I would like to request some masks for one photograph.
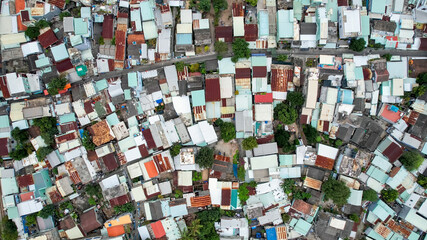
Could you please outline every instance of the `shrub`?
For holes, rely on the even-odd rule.
[[[385,201],[390,203],[395,201],[399,196],[399,192],[397,190],[393,189],[383,189],[381,192],[381,196],[383,199]]]
[[[363,191],[363,195],[362,200],[366,200],[369,201],[374,202],[378,200],[378,197],[377,192],[371,189],[368,189]]]
[[[366,41],[362,38],[357,39],[353,38],[350,43],[349,48],[354,51],[359,52],[363,51],[365,49]]]
[[[210,148],[206,146],[204,147],[202,147],[198,152],[196,156],[195,162],[202,168],[209,168],[212,166],[214,159],[213,154],[214,156],[213,149]]]
[[[233,123],[229,122],[224,122],[220,127],[221,138],[222,138],[224,142],[228,142],[233,139],[235,138],[236,134],[235,127]]]
[[[242,146],[244,150],[252,150],[254,148],[258,147],[258,145],[255,137],[247,137],[249,138],[245,138],[242,142]]]
[[[322,190],[325,194],[325,200],[331,199],[336,205],[341,206],[347,203],[347,200],[350,195],[350,190],[343,181],[335,180],[336,179],[330,177],[329,179],[322,184]]]
[[[170,153],[172,157],[174,157],[180,154],[180,149],[181,151],[182,145],[180,144],[176,144],[178,143],[174,144],[171,148]]]

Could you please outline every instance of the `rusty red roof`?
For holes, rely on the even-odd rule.
[[[205,84],[205,98],[206,102],[220,101],[221,97],[220,88],[219,78],[212,78],[210,79],[206,79]]]
[[[71,69],[73,68],[73,66],[70,59],[65,59],[67,60],[64,60],[60,62],[56,63],[56,67],[58,71],[59,72],[61,73]]]
[[[30,21],[29,12],[26,10],[22,10],[21,13],[21,18],[23,22],[28,21]]]
[[[102,227],[102,224],[98,222],[98,221],[95,210],[93,208],[92,210],[85,212],[80,215],[80,224],[83,230],[87,233],[88,233],[98,228]]]
[[[114,23],[113,15],[104,15],[104,19],[102,27],[102,37],[105,39],[112,39],[113,37],[113,21]]]
[[[222,189],[221,200],[221,205],[225,206],[229,206],[231,202],[231,189]]]
[[[8,146],[7,148],[8,143],[8,139],[6,138],[0,138],[0,156],[7,156],[9,155]]]
[[[64,9],[65,5],[66,5],[66,1],[64,0],[49,0],[48,3],[53,5],[61,9]]]
[[[58,41],[58,39],[52,29],[49,29],[49,30],[38,36],[38,40],[43,48],[47,48]]]
[[[272,93],[267,93],[262,95],[258,94],[260,95],[255,95],[255,103],[272,103],[273,101],[273,97]]]
[[[251,69],[249,68],[236,68],[235,70],[236,74],[235,72],[235,78],[238,79],[251,78]]]
[[[158,222],[151,223],[150,225],[156,239],[164,237],[166,234],[166,233],[163,226],[161,221],[156,221]]]
[[[60,191],[55,190],[53,191],[52,191],[48,193],[49,195],[49,197],[52,202],[53,204],[54,202],[54,204],[59,202],[63,200],[62,195],[58,192]]]
[[[271,69],[271,85],[272,91],[281,92],[287,92],[287,83],[293,81],[293,70],[289,69]]]
[[[108,171],[112,171],[118,168],[119,166],[117,162],[115,157],[115,153],[111,153],[102,157],[103,162],[106,167]]]
[[[76,122],[67,122],[69,123],[61,124],[60,127],[62,133],[66,133],[66,132],[74,130],[78,130],[78,127]]]
[[[119,61],[123,61],[125,57],[126,39],[126,32],[124,31],[116,31],[115,37],[117,38],[115,39],[116,43],[115,60]]]
[[[391,163],[394,163],[403,153],[403,149],[397,144],[393,142],[383,151],[383,155],[384,155],[388,158]]]
[[[145,140],[146,140],[148,147],[148,149],[152,149],[156,148],[156,145],[154,141],[153,137],[151,133],[151,130],[147,128],[143,131],[142,132],[143,135]]]
[[[121,196],[111,199],[110,198],[110,203],[111,207],[115,208],[114,207],[116,206],[123,205],[130,202],[130,200],[127,194]]]
[[[309,214],[311,213],[312,205],[302,200],[298,199],[296,200],[295,200],[292,206],[292,208],[304,214],[310,215]]]
[[[209,195],[207,196],[191,197],[190,200],[191,203],[191,207],[203,207],[211,205],[211,199]]]
[[[142,144],[138,146],[138,148],[141,154],[141,158],[144,158],[149,156],[149,153],[145,144]]]
[[[232,6],[232,11],[233,17],[242,16],[244,16],[243,3],[233,3]]]
[[[217,40],[223,39],[222,40],[225,42],[232,42],[233,40],[233,30],[232,26],[217,26],[215,29],[215,35]]]
[[[317,166],[325,169],[332,170],[332,169],[334,165],[335,160],[333,159],[318,155],[315,162],[315,166]]]
[[[21,187],[26,187],[30,185],[33,185],[34,183],[33,176],[30,174],[26,175],[18,176],[18,186]]]
[[[256,66],[252,68],[252,74],[254,78],[263,78],[267,76],[267,67],[265,66]]]
[[[6,98],[10,98],[11,96],[8,89],[7,84],[7,77],[5,76],[0,76],[0,87],[3,94],[3,97]]]
[[[258,37],[258,25],[256,24],[246,24],[244,28],[245,28],[245,40],[248,41],[256,41]]]

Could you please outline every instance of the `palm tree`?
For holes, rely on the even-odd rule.
[[[181,233],[181,240],[192,240],[197,239],[200,233],[200,229],[204,226],[200,224],[200,219],[195,219],[197,220],[192,221],[191,225],[186,228],[188,229],[183,230]]]

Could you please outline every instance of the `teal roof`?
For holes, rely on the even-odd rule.
[[[87,69],[86,65],[82,65],[84,64],[77,66],[76,69],[78,76],[80,76],[81,77],[86,75],[87,71]]]
[[[106,79],[102,79],[102,80],[97,81],[95,85],[98,92],[99,91],[103,90],[107,88],[108,88],[108,83]]]
[[[329,0],[326,4],[326,12],[331,14],[329,15],[331,23],[332,22],[337,22],[338,20],[338,4],[337,0]],[[295,10],[295,7],[294,8]]]
[[[53,47],[51,47],[51,51],[54,58],[56,62],[62,61],[63,60],[69,58],[68,52],[66,48],[64,43],[61,44]]]
[[[364,78],[363,74],[363,70],[362,67],[355,67],[354,71],[356,80],[363,80]]]
[[[240,204],[239,205],[238,198],[238,190],[236,189],[232,189],[231,192],[231,201],[230,205],[232,209],[237,209]]]
[[[154,13],[153,8],[151,3],[147,1],[144,1],[140,3],[140,8],[142,19],[143,21],[154,20]]]
[[[35,60],[36,67],[39,68],[40,68],[50,65],[50,63],[49,58],[45,57],[43,58],[42,58]]]
[[[310,229],[312,225],[312,224],[309,223],[301,218],[297,220],[294,218],[293,218],[290,223],[290,227],[291,225],[294,229],[296,231],[302,235],[306,235]]]
[[[418,240],[420,237],[420,235],[414,232],[411,232],[410,237],[409,235],[408,240]]]
[[[385,172],[374,166],[370,166],[366,174],[375,179],[381,183],[383,184],[386,183],[386,182],[389,177]]]
[[[404,180],[408,175],[410,173],[402,166],[398,172],[395,176],[391,177],[387,180],[387,183],[391,188],[396,189]]]
[[[293,38],[294,34],[293,29],[293,19],[294,17],[293,10],[282,10],[284,9],[277,11],[277,40],[289,38]]]
[[[365,16],[361,16],[361,26],[362,34],[360,35],[365,36],[369,36],[370,34],[370,17],[367,15],[363,15]]]
[[[113,114],[108,115],[106,118],[107,121],[110,126],[113,126],[119,124],[120,122],[116,113],[111,113]]]
[[[302,18],[302,10],[303,4],[301,0],[294,0],[293,3],[294,17],[298,20],[300,21]]]
[[[427,143],[425,143],[421,151],[423,154],[427,154]]]
[[[39,197],[45,198],[46,197],[45,193],[47,188],[52,186],[52,184],[51,180],[49,176],[49,173],[47,169],[44,169],[40,171],[33,174],[33,176],[35,187],[35,196],[36,198]]]
[[[81,17],[84,18],[91,18],[91,8],[89,7],[81,7]]]
[[[252,108],[252,95],[247,94],[243,94],[239,93],[240,94],[235,96],[236,100],[236,111],[240,111],[253,109]]]
[[[261,10],[259,11],[258,12],[258,33],[259,37],[264,37],[269,36],[269,25],[268,12],[265,10]]]
[[[231,58],[223,58],[222,60],[218,60],[219,74],[235,74],[235,63],[231,61]]]
[[[101,101],[100,103],[99,101],[94,104],[95,111],[96,109],[97,114],[101,116],[106,114],[106,112],[104,108],[101,103]]]
[[[371,230],[367,236],[371,238],[371,239],[378,240],[386,240],[382,237],[383,236],[373,230],[372,228]]]
[[[361,206],[362,200],[363,191],[361,190],[355,190],[351,188],[350,189],[350,195],[348,199],[347,198],[347,203],[356,206]]]
[[[4,196],[3,199],[3,207],[5,208],[9,208],[15,206],[15,204],[14,195],[7,195],[9,196]]]
[[[59,116],[59,120],[61,124],[69,122],[75,122],[76,120],[75,114],[73,113],[70,113],[66,114]]]
[[[2,178],[1,180],[1,184],[2,196],[6,196],[6,195],[18,193],[19,191],[16,180],[15,178]]]
[[[251,63],[252,67],[259,66],[267,66],[267,57],[265,56],[252,56],[251,59]]]
[[[10,125],[9,116],[7,115],[1,115],[0,118],[0,128],[6,128],[10,127]]]
[[[125,89],[124,92],[124,96],[125,100],[131,100],[131,93],[130,89]]]
[[[285,166],[294,164],[293,163],[293,159],[294,155],[285,155],[281,154],[280,156],[279,154],[279,158],[280,166]]]
[[[88,23],[86,19],[86,21],[82,18],[74,18],[74,31],[75,35],[83,35],[88,33]]]
[[[192,101],[192,105],[193,107],[202,106],[206,105],[205,98],[205,91],[203,90],[198,90],[196,91],[192,91],[191,93]]]
[[[135,72],[131,72],[129,73],[128,74],[128,86],[132,88],[134,88],[138,86],[137,75],[137,73]]]
[[[12,208],[8,208],[7,211],[8,218],[11,219],[19,218],[19,214],[18,209],[17,207],[10,207]]]
[[[391,214],[391,217],[394,217],[396,215],[395,211],[391,208],[384,202],[382,200],[378,200],[376,204],[375,202],[374,208],[371,211],[380,219],[383,221],[389,217]]]
[[[81,35],[75,35],[70,37],[70,41],[72,46],[76,46],[83,43],[83,40]]]
[[[384,157],[377,155],[376,155],[372,161],[371,164],[376,166],[385,172],[387,172],[391,170],[392,166],[392,164]]]
[[[385,9],[387,0],[371,0],[371,7],[370,11],[374,13],[384,14],[385,13]]]
[[[128,124],[129,127],[138,126],[138,121],[135,116],[131,116],[133,117],[129,117],[127,120]]]
[[[135,141],[133,137],[127,137],[127,138],[120,140],[118,143],[119,146],[121,151],[124,152],[128,150],[128,149],[133,147],[137,145],[136,144]]]

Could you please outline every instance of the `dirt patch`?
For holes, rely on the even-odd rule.
[[[409,68],[410,74],[409,72],[409,77],[415,78],[421,73],[427,72],[427,59],[412,59],[413,63],[414,64],[409,64]]]
[[[237,139],[235,139],[231,141],[227,143],[226,143],[222,140],[219,141],[215,147],[216,154],[217,152],[221,152],[221,154],[226,156],[232,158],[236,152],[239,148],[239,146],[236,140]]]
[[[82,212],[91,207],[92,207],[88,202],[88,197],[87,199],[86,195],[82,195],[72,200],[71,201],[74,207],[78,212]]]

